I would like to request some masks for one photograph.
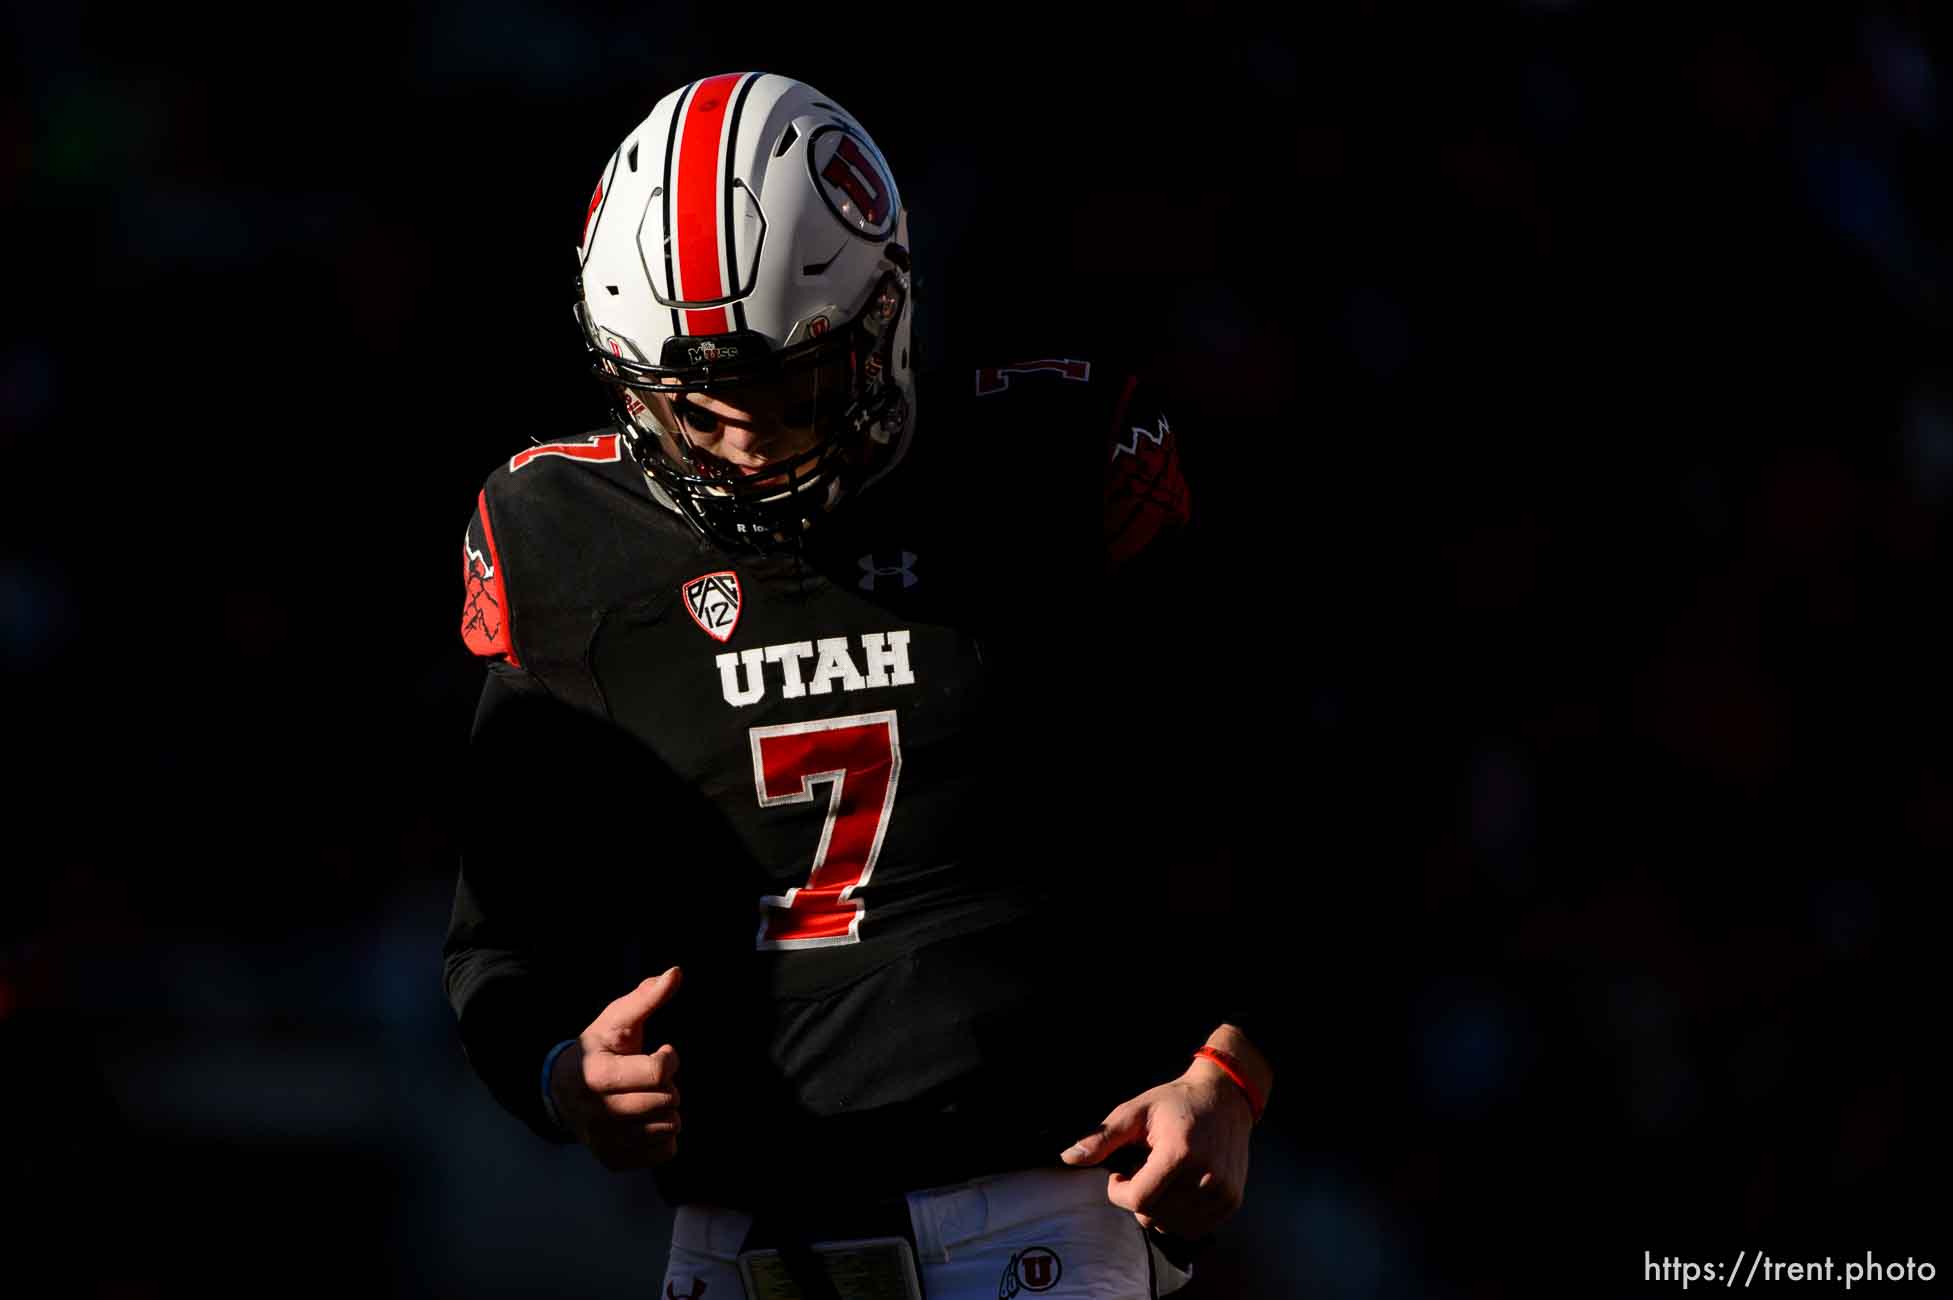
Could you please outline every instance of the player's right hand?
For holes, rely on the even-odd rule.
[[[610,1003],[555,1062],[549,1083],[559,1114],[574,1135],[612,1172],[660,1165],[675,1156],[680,1125],[677,1051],[667,1042],[651,1053],[644,1052],[645,1022],[677,992],[683,973],[675,966]]]

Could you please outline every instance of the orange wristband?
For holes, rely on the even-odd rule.
[[[1238,1060],[1225,1052],[1210,1046],[1204,1046],[1194,1054],[1194,1059],[1207,1059],[1223,1071],[1242,1091],[1249,1102],[1254,1121],[1260,1122],[1266,1102],[1256,1089],[1248,1082]]]

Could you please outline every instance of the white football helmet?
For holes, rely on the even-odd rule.
[[[765,547],[795,540],[835,505],[889,471],[905,453],[915,420],[910,267],[906,219],[889,166],[867,133],[844,109],[805,83],[775,75],[748,73],[706,77],[664,97],[616,149],[588,205],[580,249],[577,314],[598,376],[613,394],[613,419],[662,500],[720,543]],[[747,410],[758,392],[805,446],[757,474],[739,472],[697,446],[687,427],[709,432],[715,418],[683,395],[713,391]]]

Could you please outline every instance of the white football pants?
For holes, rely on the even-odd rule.
[[[1095,1300],[1152,1300],[1184,1287],[1191,1276],[1165,1260],[1130,1213],[1107,1202],[1105,1170],[1056,1168],[1016,1172],[910,1193],[906,1197],[919,1251],[917,1263],[926,1300]],[[744,1294],[736,1257],[753,1220],[746,1212],[688,1204],[676,1210],[672,1248],[661,1296],[736,1300]]]

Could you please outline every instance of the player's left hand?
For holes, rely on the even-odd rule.
[[[1132,1212],[1143,1228],[1157,1227],[1191,1239],[1206,1235],[1237,1210],[1243,1201],[1254,1115],[1246,1096],[1225,1074],[1204,1060],[1197,1060],[1180,1078],[1153,1088],[1113,1109],[1099,1130],[1063,1152],[1060,1160],[1075,1167],[1096,1165],[1117,1149],[1138,1142],[1150,1149],[1142,1166],[1129,1176],[1115,1172],[1108,1176],[1107,1197],[1113,1204]]]

